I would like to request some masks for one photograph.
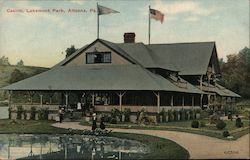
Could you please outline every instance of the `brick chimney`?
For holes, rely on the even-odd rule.
[[[124,33],[124,43],[135,43],[135,36],[136,36],[134,32],[126,32],[128,33]]]

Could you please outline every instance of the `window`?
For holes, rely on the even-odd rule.
[[[111,63],[111,52],[88,52],[90,53],[86,53],[86,62],[87,64],[102,63]]]

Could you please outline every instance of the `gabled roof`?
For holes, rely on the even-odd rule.
[[[172,63],[177,67],[180,72],[179,74],[182,75],[202,75],[206,74],[209,63],[210,60],[215,46],[215,42],[199,42],[197,43],[187,43],[165,44],[153,44],[147,45],[154,53],[156,55],[168,63]]]
[[[168,80],[145,69],[138,65],[134,65],[104,65],[87,67],[85,66],[64,66],[55,68],[32,77],[26,79],[5,87],[1,89],[8,90],[141,90],[164,91],[184,92],[191,93],[197,93],[199,94],[204,93],[198,89],[190,84],[185,88],[181,88],[175,85]]]

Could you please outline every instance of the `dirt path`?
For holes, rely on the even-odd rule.
[[[174,141],[188,150],[192,159],[223,159],[227,158],[232,159],[250,159],[250,153],[249,148],[250,144],[249,140],[250,134],[248,134],[240,138],[235,141],[228,141],[210,137],[206,136],[188,133],[182,132],[171,131],[151,130],[129,129],[123,129],[109,128],[115,132],[136,133],[144,134],[156,136],[168,139]],[[56,123],[52,126],[63,128],[82,129],[91,129],[91,126],[83,126],[78,124],[78,122],[64,122],[62,123]]]

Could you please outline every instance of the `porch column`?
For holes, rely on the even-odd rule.
[[[192,109],[194,106],[194,95],[192,95]]]
[[[174,96],[172,94],[171,99],[171,106],[173,107]]]
[[[92,98],[92,105],[94,108],[95,104],[95,96],[94,92],[91,94]]]
[[[42,108],[43,104],[43,94],[40,94],[40,105]]]
[[[68,107],[68,93],[65,93],[65,103],[67,109]]]
[[[121,112],[122,110],[122,98],[126,92],[122,92],[124,93],[120,92],[116,94],[119,96],[119,106]]]
[[[201,94],[200,101],[200,107],[202,107],[202,104],[203,94]]]
[[[160,113],[160,92],[158,91],[157,93],[153,92],[157,98],[157,113]]]
[[[202,86],[203,76],[202,74],[200,77],[200,90],[202,90]]]
[[[185,105],[185,98],[183,94],[182,99],[182,107],[186,106]]]

